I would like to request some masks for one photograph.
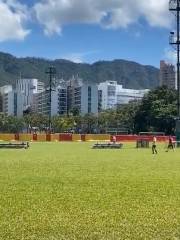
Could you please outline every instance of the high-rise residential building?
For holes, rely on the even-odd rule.
[[[166,86],[171,89],[175,89],[176,87],[176,73],[175,66],[171,64],[164,62],[166,61],[161,60],[160,63],[160,86]]]
[[[97,84],[92,83],[84,82],[80,78],[76,77],[71,77],[73,78],[69,80],[67,90],[67,96],[68,102],[67,100],[68,113],[75,111],[77,111],[82,115],[93,113],[95,114],[98,113],[98,88]]]
[[[35,93],[39,93],[44,91],[45,90],[45,86],[44,82],[42,82],[38,80],[37,85],[37,92]]]
[[[26,113],[30,111],[41,113],[47,115],[49,115],[51,108],[51,116],[57,115],[78,114],[83,115],[92,113],[96,114],[102,110],[113,108],[119,105],[127,104],[130,100],[138,100],[142,99],[144,95],[150,90],[146,89],[142,90],[126,89],[124,88],[115,81],[107,81],[99,84],[91,83],[84,81],[78,77],[73,77],[68,81],[66,82],[62,80],[58,82],[58,86],[55,86],[51,94],[51,107],[50,102],[49,88],[45,89],[44,84],[40,82],[36,79],[22,79],[18,80],[15,89],[8,85],[0,88],[0,111],[4,112],[8,115],[22,116],[26,111]]]
[[[19,92],[23,93],[24,97],[24,110],[26,110],[29,106],[30,108],[33,102],[33,95],[37,93],[38,84],[38,80],[36,79],[29,79],[25,78],[21,78],[16,81],[16,91]]]
[[[16,81],[16,93],[23,96],[22,102],[23,100],[23,112],[28,111],[37,112],[38,108],[38,94],[43,91],[44,91],[44,83],[39,81],[38,80],[38,79],[25,78],[21,78]],[[18,109],[18,106],[17,107]]]
[[[49,115],[49,92],[45,90],[45,91],[42,92],[37,95],[38,107],[37,106],[38,111],[37,112],[44,115]]]
[[[102,96],[101,97],[102,103],[101,101],[102,109],[106,109],[115,108],[113,107],[117,106],[117,90],[118,86],[116,81],[108,81],[100,83],[98,87],[99,91],[101,91]]]
[[[52,102],[51,107],[51,115],[64,115],[69,114],[78,113],[82,115],[89,113],[98,113],[98,88],[96,84],[91,84],[84,82],[80,79],[77,77],[73,77],[68,81],[66,82],[61,80],[55,88],[53,89],[51,97]],[[49,103],[49,91],[47,88],[47,90],[38,94],[38,112],[48,115],[50,110]]]
[[[12,91],[14,92],[14,115],[18,117],[19,117],[23,116],[24,106],[23,104],[24,96],[21,92],[17,92],[16,90]]]
[[[34,92],[33,95],[31,106],[31,111],[34,113],[38,112],[39,98],[39,94],[45,91],[45,84],[43,82],[37,81],[37,91]]]
[[[7,85],[0,87],[1,100],[2,100],[1,104],[2,112],[8,115],[14,115],[14,106],[13,102],[14,104],[13,93],[13,89],[11,85]]]
[[[65,83],[62,84],[57,87],[58,95],[58,114],[61,115],[66,115],[67,113],[67,96],[68,98],[67,93],[67,85],[66,87]]]
[[[98,90],[98,112],[101,112],[102,108],[102,90]]]
[[[1,92],[0,95],[0,113],[3,112],[3,98]]]
[[[38,94],[38,113],[40,113],[44,115],[49,115],[50,111],[50,98],[49,91],[45,91],[47,90],[44,91]],[[58,91],[56,90],[54,91],[52,91],[51,96],[51,116],[57,115],[59,114],[58,111]]]
[[[12,115],[14,116],[15,114],[15,110],[13,102],[14,104],[14,92],[13,90],[9,92],[8,92],[3,95],[3,112],[8,115]]]
[[[2,102],[1,103],[1,108],[2,112],[3,112],[8,115],[18,116],[22,116],[23,114],[23,94],[20,93],[13,89],[11,85],[6,85],[2,87],[0,87],[0,93]]]
[[[107,81],[99,84],[98,88],[100,92],[101,97],[99,97],[101,100],[101,109],[105,109],[103,110],[114,108],[118,106],[116,105],[123,105],[128,103],[133,100],[141,100],[143,97],[149,90],[147,89],[140,90],[128,89],[123,88],[123,86],[118,84],[116,81]]]
[[[13,89],[12,85],[5,85],[1,87],[0,86],[0,91],[1,95],[3,95],[7,93],[12,91]]]
[[[51,115],[63,115],[67,114],[67,85],[66,87],[64,80],[63,82],[61,81],[60,85],[54,88],[52,92],[51,93]],[[50,111],[50,96],[49,89],[46,89],[38,94],[38,112],[43,114],[45,115],[49,115]]]

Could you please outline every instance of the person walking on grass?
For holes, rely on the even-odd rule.
[[[170,151],[168,150],[171,149],[174,151],[174,147],[173,138],[172,136],[169,136],[168,143],[167,151],[166,152]]]
[[[156,147],[157,140],[155,136],[153,137],[152,150],[152,154],[157,154],[157,145]]]
[[[116,144],[116,137],[117,136],[113,135],[112,140],[113,144]]]

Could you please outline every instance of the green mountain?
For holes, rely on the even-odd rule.
[[[57,71],[57,77],[60,78],[69,79],[73,75],[77,75],[87,81],[94,82],[98,83],[107,80],[115,80],[124,87],[129,88],[139,89],[148,88],[152,89],[158,86],[159,78],[159,69],[151,66],[146,66],[133,62],[124,60],[104,61],[100,61],[93,64],[77,63],[61,59],[54,60],[50,60],[39,58],[33,58],[29,57],[23,58],[18,58],[9,54],[0,52],[0,86],[7,84],[15,85],[15,80],[21,75],[22,78],[37,78],[42,81],[48,83],[48,77],[46,73],[49,66],[54,66]]]

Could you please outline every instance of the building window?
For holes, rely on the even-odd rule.
[[[115,96],[116,94],[116,87],[114,86],[108,86],[108,96]]]

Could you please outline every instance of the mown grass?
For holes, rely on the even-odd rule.
[[[180,239],[180,150],[166,153],[163,145],[159,146],[159,155],[152,155],[150,149],[134,149],[134,145],[125,144],[125,148],[120,150],[92,150],[89,143],[34,143],[29,150],[0,150],[0,240],[54,240],[91,239],[95,240],[102,239],[163,239]]]

